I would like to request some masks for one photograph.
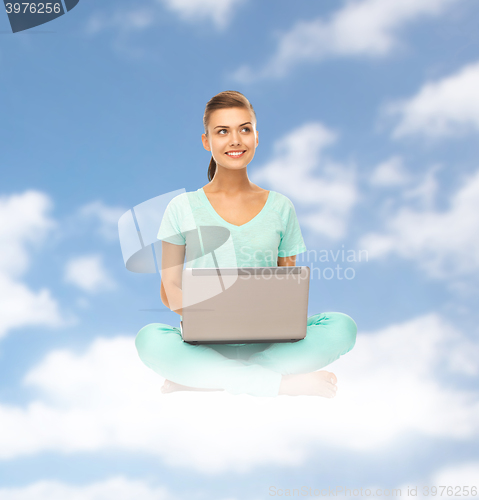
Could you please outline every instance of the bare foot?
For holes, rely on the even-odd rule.
[[[164,394],[179,391],[220,391],[224,389],[216,389],[198,388],[182,385],[166,379],[163,385],[161,388],[161,392]]]
[[[337,388],[336,384],[337,378],[334,373],[323,370],[305,374],[297,374],[283,375],[280,386],[279,395],[291,395],[295,396],[300,395],[312,395],[333,398],[336,394]]]

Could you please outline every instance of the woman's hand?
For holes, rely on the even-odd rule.
[[[278,267],[289,266],[295,266],[296,260],[296,255],[292,256],[286,257],[278,257],[278,264],[277,262]]]

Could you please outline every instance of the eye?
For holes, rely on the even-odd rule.
[[[246,130],[248,133],[250,130],[250,128],[248,127],[243,127],[242,131],[243,130]]]
[[[225,134],[220,133],[224,131],[225,132],[227,132],[227,130],[225,129],[220,129],[218,132],[218,134],[223,135]]]

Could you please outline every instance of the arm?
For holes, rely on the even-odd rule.
[[[286,257],[278,257],[278,261],[277,263],[278,267],[287,266],[295,266],[296,259],[296,255],[292,256]]]
[[[163,304],[177,314],[182,315],[182,275],[185,256],[185,245],[177,245],[162,241],[162,254],[161,289],[160,294]]]

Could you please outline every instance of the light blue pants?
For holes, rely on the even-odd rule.
[[[153,323],[145,326],[137,334],[135,344],[140,358],[144,364],[165,378],[182,385],[201,388],[224,389],[232,394],[248,394],[256,396],[277,396],[283,374],[309,373],[323,368],[351,350],[356,342],[357,325],[350,316],[339,312],[327,312],[308,317],[306,338],[293,343],[255,343],[238,346],[230,344],[205,344],[193,345],[182,341],[180,329],[163,323]]]

